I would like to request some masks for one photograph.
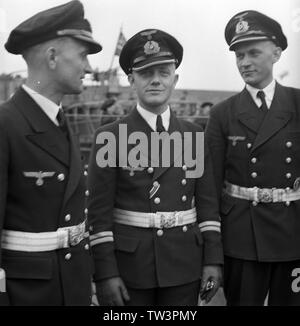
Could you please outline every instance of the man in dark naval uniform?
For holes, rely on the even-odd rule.
[[[300,290],[296,287],[297,279],[297,270],[300,266],[300,102],[300,90],[282,86],[273,79],[273,66],[280,58],[282,53],[287,47],[287,41],[279,23],[263,14],[255,11],[244,11],[234,16],[226,26],[225,37],[231,51],[235,51],[237,66],[246,86],[242,92],[215,106],[212,110],[207,129],[207,137],[213,159],[214,171],[220,203],[223,243],[225,256],[224,269],[225,293],[228,305],[263,305],[268,295],[268,305],[300,305]]]
[[[182,152],[187,153],[190,149],[194,152],[203,148],[195,142],[196,135],[202,135],[201,127],[177,119],[167,105],[178,78],[174,70],[181,64],[183,53],[182,46],[174,37],[162,31],[154,29],[147,29],[136,34],[124,45],[120,57],[120,64],[138,97],[138,103],[129,116],[118,122],[101,128],[97,131],[91,157],[88,181],[90,195],[89,200],[89,216],[91,224],[91,245],[95,263],[95,279],[98,299],[102,305],[197,305],[200,288],[203,299],[210,300],[217,290],[220,284],[223,255],[221,245],[219,216],[217,210],[217,201],[210,158],[206,146],[204,158],[204,174],[192,177],[187,176],[194,168],[183,159],[179,165],[175,163]],[[169,136],[182,138],[188,132],[191,136],[184,149],[180,145],[178,157],[171,150],[169,156],[164,146]],[[113,145],[115,140],[117,145],[115,154],[107,153],[111,159],[116,159],[116,165],[102,165],[107,146]],[[152,154],[151,139],[160,135],[164,143],[157,156]],[[170,160],[170,164],[154,163],[159,156]],[[134,156],[141,164],[130,163]],[[100,139],[106,135],[109,139],[108,143]],[[126,128],[128,137],[122,133]],[[140,136],[141,142],[134,141]],[[129,157],[124,159],[124,153]]]
[[[0,303],[15,305],[89,305],[91,301],[91,262],[86,224],[86,177],[83,172],[78,145],[71,132],[61,108],[61,100],[65,94],[78,94],[83,90],[82,80],[85,74],[92,72],[86,55],[99,52],[102,48],[92,37],[90,24],[84,17],[83,5],[78,1],[71,2],[39,13],[22,23],[12,31],[5,46],[10,53],[23,55],[28,67],[28,77],[26,83],[0,109],[0,230],[1,237],[0,254]]]

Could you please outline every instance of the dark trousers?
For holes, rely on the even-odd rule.
[[[300,260],[288,262],[262,262],[242,260],[225,256],[224,267],[224,291],[228,306],[263,306],[268,295],[267,305],[271,306],[300,306]],[[299,273],[297,277],[296,269],[298,269]]]
[[[139,289],[127,288],[130,296],[130,301],[126,304],[129,306],[196,306],[198,302],[198,297],[200,289],[200,280],[195,282],[183,285],[171,287],[158,288],[148,289]]]

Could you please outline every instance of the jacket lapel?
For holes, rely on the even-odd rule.
[[[174,146],[172,146],[172,142],[171,141],[170,152],[170,163],[168,167],[158,167],[154,169],[153,180],[153,181],[156,180],[163,174],[171,167],[174,165],[174,162],[176,158],[174,158]],[[172,112],[171,110],[170,123],[170,124],[168,132],[169,135],[176,131],[181,133],[182,135],[182,131],[178,120]],[[181,153],[183,159],[183,153]]]
[[[270,108],[262,124],[258,134],[253,145],[252,150],[253,151],[270,139],[271,137],[285,126],[292,117],[293,108],[293,104],[290,98],[282,86],[278,84],[276,84],[275,94]]]
[[[249,129],[257,134],[260,128],[261,122],[262,121],[258,118],[259,110],[258,112],[259,109],[253,100],[246,88],[245,87],[243,91],[242,91],[238,100],[237,107],[239,108],[238,113],[238,120]]]
[[[32,98],[21,88],[20,88],[13,97],[12,101],[27,121],[32,128],[33,132],[26,135],[27,139],[49,154],[53,157],[58,160],[62,163],[67,166],[69,165],[69,153],[65,150],[67,145],[67,140],[63,134],[53,123],[42,110]]]
[[[68,121],[67,123],[68,129],[70,137],[70,161],[69,176],[64,199],[64,203],[68,202],[67,201],[71,196],[77,187],[81,177],[82,173],[81,159],[80,152],[80,148],[77,136],[74,135],[71,130]]]
[[[151,159],[150,151],[151,147],[151,134],[153,131],[146,121],[143,118],[139,113],[135,107],[127,118],[126,117],[124,123],[126,123],[127,127],[127,142],[129,138],[134,132],[141,132],[145,134],[147,139],[148,144],[148,148],[143,148],[139,147],[140,153],[140,155],[144,157],[151,166],[150,158]],[[130,145],[128,143],[127,154],[137,146],[137,145],[134,144]]]

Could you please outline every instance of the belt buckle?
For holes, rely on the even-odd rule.
[[[160,214],[160,224],[161,228],[171,228],[176,226],[176,212],[172,212],[171,214],[173,215],[169,216],[165,216],[164,214]]]
[[[68,241],[70,246],[75,246],[80,243],[83,239],[84,238],[84,234],[85,224],[77,225],[68,229],[68,235],[69,241]]]
[[[263,189],[258,189],[258,201],[261,202],[265,203],[269,203],[273,202],[273,189],[261,188]]]

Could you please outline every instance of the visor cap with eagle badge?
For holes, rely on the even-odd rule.
[[[174,63],[177,69],[181,62],[183,55],[183,49],[180,43],[171,35],[163,31],[156,29],[146,29],[136,34],[126,42],[121,52],[119,60],[120,66],[127,75],[135,71],[139,71],[152,66],[161,64]]]
[[[74,0],[38,13],[25,21],[12,30],[5,45],[7,51],[13,54],[22,54],[27,49],[35,45],[60,37],[71,37],[86,43],[89,47],[89,53],[92,54],[100,52],[103,48],[98,42],[93,39],[91,26],[88,20],[84,18],[84,9],[82,4],[79,0]]]
[[[230,50],[235,51],[237,45],[243,43],[247,42],[265,40],[269,40],[275,43],[279,47],[284,51],[288,46],[286,37],[283,32],[281,26],[278,22],[271,18],[259,12],[251,10],[247,10],[239,13],[232,17],[228,23],[225,29],[225,38]]]

